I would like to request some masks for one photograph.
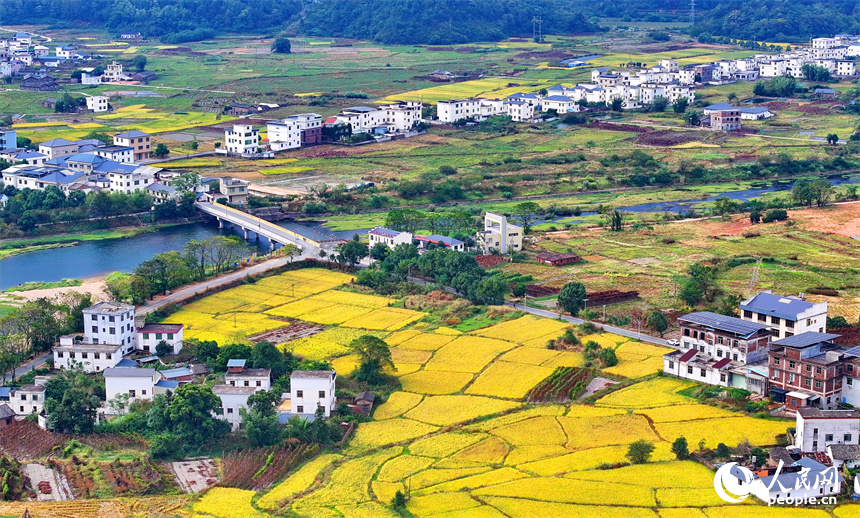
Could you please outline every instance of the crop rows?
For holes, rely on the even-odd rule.
[[[560,367],[553,372],[550,376],[539,383],[528,393],[528,402],[564,402],[572,400],[584,387],[593,374],[589,369],[574,367]]]
[[[285,473],[307,459],[317,454],[319,450],[318,445],[300,444],[296,445],[284,443],[279,447],[246,449],[225,454],[223,461],[224,467],[220,484],[225,486],[259,491],[268,487]]]

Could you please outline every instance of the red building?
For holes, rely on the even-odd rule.
[[[571,252],[571,253],[560,254],[542,253],[536,255],[537,261],[552,266],[559,266],[579,262],[581,259],[579,255]]]
[[[806,332],[794,336],[771,342],[768,357],[770,392],[776,402],[785,402],[786,408],[795,409],[806,406],[827,409],[834,409],[840,401],[845,360],[844,349],[833,343],[832,340],[841,336],[836,334],[813,332]]]

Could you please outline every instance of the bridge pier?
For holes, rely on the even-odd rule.
[[[247,228],[243,228],[244,234],[244,238],[247,242],[249,236],[249,232]]]
[[[270,239],[270,251],[274,251],[276,248],[276,242]]]
[[[217,218],[218,223],[219,227],[219,229],[221,229],[225,228],[225,226],[224,222],[221,218]]]

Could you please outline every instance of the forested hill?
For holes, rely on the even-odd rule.
[[[532,17],[539,16],[543,18],[543,33],[548,34],[565,34],[595,31],[597,27],[587,21],[574,1],[566,0],[327,0],[307,6],[300,26],[301,32],[313,35],[323,35],[376,40],[384,43],[431,44],[443,44],[501,40],[513,36],[532,36]]]
[[[274,33],[287,29],[303,34],[368,39],[391,44],[442,44],[500,40],[513,36],[531,35],[533,16],[542,16],[544,34],[565,34],[596,31],[599,18],[610,18],[613,25],[642,21],[685,22],[689,19],[689,0],[275,0],[0,0],[0,24],[47,24],[57,27],[88,25],[117,32],[132,30],[173,42],[210,38],[217,32]],[[690,30],[693,35],[706,34],[737,39],[800,42],[813,37],[845,32],[860,33],[860,1],[852,0],[697,0],[697,25]]]
[[[258,32],[272,29],[279,30],[299,16],[302,9],[302,2],[298,0],[0,0],[0,24],[49,24],[61,27],[76,25],[86,25],[106,29],[111,32],[138,31],[149,37],[156,37],[194,31],[213,32]]]

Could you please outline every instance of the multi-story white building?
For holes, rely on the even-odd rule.
[[[71,59],[76,51],[76,47],[72,46],[56,46],[55,51],[56,57],[64,59]]]
[[[505,105],[507,109],[507,114],[511,117],[514,122],[520,122],[531,121],[535,115],[535,109],[533,105],[523,101],[505,101]]]
[[[357,106],[344,109],[335,118],[337,122],[351,125],[353,134],[364,132],[369,133],[382,131],[391,133],[404,132],[411,130],[417,123],[421,121],[422,103],[415,101],[402,101],[378,107]]]
[[[107,401],[114,400],[117,396],[125,394],[129,395],[129,403],[138,400],[151,400],[154,395],[154,388],[156,384],[161,378],[160,374],[155,369],[149,368],[109,368],[102,371],[105,381],[105,392]]]
[[[119,81],[125,79],[125,75],[123,73],[123,65],[115,61],[110,64],[108,64],[103,75],[103,80],[110,82],[114,82]]]
[[[9,404],[13,411],[18,415],[40,414],[44,410],[45,387],[41,384],[26,384],[19,388],[12,391]]]
[[[822,333],[826,331],[826,324],[828,307],[826,302],[816,303],[806,301],[804,297],[789,296],[785,297],[773,294],[771,290],[766,290],[749,299],[742,301],[740,305],[741,319],[769,325],[774,338],[785,338],[809,331]]]
[[[476,233],[476,242],[478,246],[484,254],[489,254],[492,250],[496,250],[503,254],[508,252],[522,249],[523,233],[523,228],[508,222],[505,216],[498,214],[487,212],[484,218],[484,230]]]
[[[77,154],[79,147],[77,143],[61,138],[56,138],[40,143],[39,146],[39,152],[47,156],[49,160],[63,156]]]
[[[856,410],[822,410],[811,407],[801,407],[796,410],[795,446],[803,452],[825,452],[828,446],[836,444],[843,444],[856,445],[860,444],[860,413]]]
[[[101,344],[122,345],[124,355],[133,350],[135,342],[135,330],[134,323],[135,309],[132,305],[116,302],[110,302],[102,301],[83,310],[84,328],[84,341],[94,344]]]
[[[111,192],[117,192],[129,194],[142,190],[146,190],[148,186],[155,182],[155,173],[147,168],[140,169],[136,166],[129,164],[124,164],[125,167],[117,167],[107,173],[109,184],[108,190]]]
[[[54,367],[58,369],[65,369],[80,368],[85,372],[91,373],[104,371],[106,369],[116,367],[123,360],[124,346],[117,344],[96,344],[86,341],[82,335],[68,335],[60,337],[59,344],[53,348]]]
[[[132,130],[114,136],[114,145],[124,147],[132,147],[134,151],[134,162],[138,162],[149,159],[151,151],[151,135],[137,130]]]
[[[248,200],[248,189],[250,185],[250,181],[229,177],[222,177],[220,180],[220,184],[219,188],[221,196],[226,197],[228,204],[242,205],[246,204]]]
[[[576,102],[568,97],[551,95],[543,98],[541,106],[544,111],[547,111],[553,109],[559,114],[578,112],[580,108]]]
[[[245,359],[230,359],[227,364],[227,372],[225,375],[225,384],[238,387],[251,387],[259,390],[268,391],[271,387],[271,369],[265,368],[247,368]]]
[[[102,157],[109,160],[125,164],[131,164],[134,160],[134,150],[132,147],[124,146],[107,146],[94,149],[93,152],[96,156]]]
[[[255,129],[252,125],[233,125],[232,129],[225,129],[225,145],[224,152],[242,155],[251,154],[255,154],[259,152],[259,142],[260,144],[259,130]]]
[[[736,318],[709,312],[696,312],[678,318],[682,333],[680,350],[696,349],[699,353],[715,359],[729,358],[740,364],[754,363],[766,360],[768,356],[768,343],[770,339],[770,326],[766,324],[746,321]]]
[[[109,108],[108,101],[109,100],[107,96],[102,96],[90,96],[86,97],[87,109],[91,111],[96,113],[103,112],[107,112]]]
[[[368,232],[369,245],[371,248],[377,244],[381,243],[392,249],[401,244],[411,244],[413,236],[408,232],[401,232],[382,227],[375,227]]]
[[[267,123],[267,136],[271,151],[280,151],[300,148],[302,144],[301,138],[302,132],[300,122],[295,119],[287,118],[281,121],[271,121]]]
[[[160,323],[158,324],[147,324],[136,329],[136,337],[135,348],[142,351],[154,353],[159,343],[163,341],[172,347],[172,354],[178,354],[181,350],[183,346],[183,324]]]
[[[295,370],[290,377],[290,414],[308,417],[313,417],[318,407],[322,407],[327,418],[335,408],[335,387],[337,375],[335,371],[305,371]]]
[[[212,387],[213,393],[221,400],[221,406],[214,413],[214,417],[229,422],[234,432],[240,428],[242,421],[240,410],[247,407],[248,398],[255,393],[258,389],[254,387],[234,386],[223,384],[217,384]]]

